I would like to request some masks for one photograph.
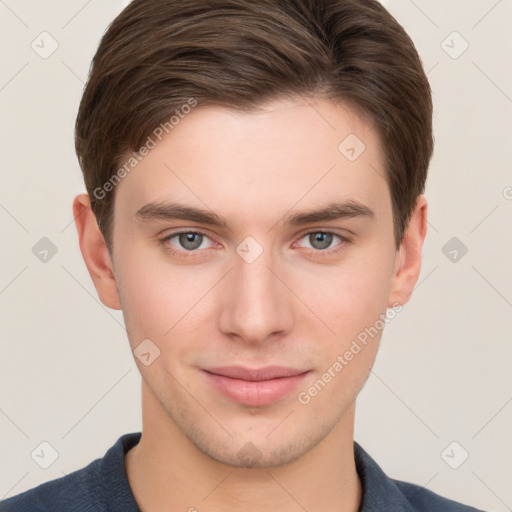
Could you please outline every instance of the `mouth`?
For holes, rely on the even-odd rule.
[[[243,405],[258,407],[270,405],[289,395],[312,371],[285,367],[275,366],[253,369],[237,366],[203,369],[202,371],[214,389],[230,399]]]

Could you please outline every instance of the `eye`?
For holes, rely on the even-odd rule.
[[[204,249],[211,246],[204,246],[204,242],[211,239],[205,234],[200,232],[192,231],[183,231],[175,233],[169,235],[162,240],[163,243],[168,244],[177,248],[188,252],[192,252],[200,249]],[[176,239],[176,244],[171,243],[173,239]]]
[[[333,247],[337,247],[345,242],[348,243],[348,239],[338,234],[332,232],[326,231],[312,231],[303,236],[301,239],[302,240],[306,239],[312,249],[319,251],[332,252],[326,249],[332,248],[331,247],[334,239],[337,238],[341,241]]]

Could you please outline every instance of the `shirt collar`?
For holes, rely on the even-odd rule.
[[[132,448],[140,442],[141,432],[134,432],[122,435],[112,447],[106,453],[101,462],[100,472],[105,485],[105,495],[106,505],[105,509],[109,512],[141,512],[136,502],[129,484],[125,468],[125,454]]]
[[[361,503],[358,512],[415,512],[409,502],[392,479],[387,476],[380,467],[356,441],[354,441],[354,452],[356,468],[363,490]]]
[[[410,504],[392,479],[387,476],[380,467],[355,440],[353,444],[356,469],[362,485],[362,499],[358,512],[415,512]],[[128,482],[124,461],[125,454],[139,442],[141,437],[141,432],[134,432],[122,435],[117,441],[107,452],[102,460],[101,471],[106,487],[107,510],[114,512],[140,512]]]

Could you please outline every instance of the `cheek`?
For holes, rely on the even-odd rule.
[[[370,326],[378,319],[380,314],[385,312],[390,289],[393,263],[392,259],[360,257],[333,267],[320,269],[307,276],[302,275],[297,279],[298,291],[297,295],[304,297],[306,304],[335,332],[338,339],[346,339],[355,336],[360,330]]]
[[[162,268],[147,258],[145,252],[126,251],[116,273],[126,327],[130,335],[130,342],[135,345],[143,338],[158,339],[173,326],[178,319],[179,310],[184,298],[181,293],[182,285],[175,273],[164,272]]]
[[[358,393],[367,378],[375,359],[383,329],[385,325],[382,319],[386,312],[387,301],[391,281],[393,261],[389,252],[389,257],[385,259],[383,254],[380,258],[362,255],[329,270],[325,274],[301,280],[301,292],[306,298],[305,302],[334,333],[324,329],[325,333],[313,348],[318,373],[316,379],[320,378],[319,389],[325,384],[329,389],[317,403],[327,400],[339,400],[344,401]],[[313,326],[310,330],[314,340],[315,333]],[[317,286],[319,282],[325,283],[322,287]]]
[[[168,343],[185,329],[192,333],[200,320],[200,316],[204,313],[203,308],[207,302],[203,303],[201,299],[212,286],[215,278],[210,270],[184,265],[170,265],[158,250],[141,250],[131,247],[130,251],[126,251],[116,270],[116,276],[125,322],[133,350],[142,340],[149,338],[157,344],[161,351],[167,351],[175,345]]]

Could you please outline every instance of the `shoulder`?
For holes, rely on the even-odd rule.
[[[460,503],[441,496],[419,485],[388,477],[377,463],[358,443],[354,441],[354,452],[357,471],[362,484],[363,490],[362,502],[360,512],[485,512]]]
[[[141,435],[140,431],[122,435],[108,450],[102,458],[97,458],[86,466],[67,475],[44,483],[10,498],[0,501],[0,512],[114,512],[140,512],[136,504],[127,479],[124,464],[124,454],[139,442]]]
[[[402,494],[414,512],[429,512],[433,510],[437,512],[485,512],[481,510],[441,496],[425,488],[415,484],[398,480],[392,480]]]
[[[56,510],[64,512],[70,511],[83,512],[93,512],[106,510],[105,505],[102,498],[104,494],[98,469],[101,459],[97,459],[85,467],[67,475],[47,482],[0,502],[0,512],[52,512]]]

